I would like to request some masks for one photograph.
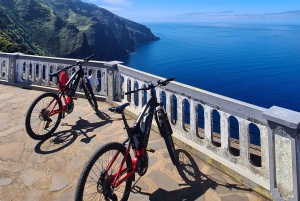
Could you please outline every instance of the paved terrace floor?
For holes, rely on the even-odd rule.
[[[17,200],[36,201],[40,200],[45,201],[55,200],[60,201],[73,200],[78,179],[85,163],[94,151],[105,143],[113,141],[123,141],[126,137],[120,115],[108,112],[110,105],[104,102],[98,102],[100,111],[96,114],[90,107],[87,100],[79,98],[75,103],[74,111],[63,119],[55,134],[46,141],[37,141],[30,138],[27,134],[24,127],[25,115],[29,106],[35,98],[44,92],[19,88],[0,84],[0,200],[6,201]],[[183,200],[190,201],[194,200],[219,201],[263,201],[264,199],[246,187],[210,166],[198,158],[177,147],[177,151],[181,158],[181,165],[177,168],[172,164],[163,140],[158,133],[151,130],[149,147],[157,151],[149,154],[149,168],[146,174],[135,183],[129,198],[131,201],[154,200]],[[131,125],[134,119],[128,117]],[[136,176],[136,180],[140,177]]]

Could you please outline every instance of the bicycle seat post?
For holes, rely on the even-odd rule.
[[[128,124],[124,113],[124,110],[121,114],[123,122],[124,122],[125,128],[126,130],[130,128]]]

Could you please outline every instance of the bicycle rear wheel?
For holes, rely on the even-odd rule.
[[[49,113],[53,110],[61,110],[62,108],[62,104],[60,100],[58,95],[54,93],[45,93],[40,96],[32,103],[27,112],[25,120],[25,127],[27,132],[30,137],[36,140],[43,140],[48,138],[57,128],[60,122],[62,117],[62,113],[58,113],[50,116]]]
[[[118,188],[113,189],[111,185],[115,177],[113,175],[118,171],[125,154],[126,150],[125,146],[121,144],[116,142],[111,142],[113,143],[108,143],[99,148],[90,158],[86,164],[81,174],[76,188],[75,199],[76,201],[87,200],[120,200],[125,201],[128,199],[131,188],[132,181],[132,177],[129,177],[126,181],[122,182]],[[129,154],[122,168],[131,168],[131,158]],[[117,157],[111,165],[112,159],[118,153],[119,153]],[[106,169],[110,164],[111,166],[107,172]],[[121,175],[118,180],[123,176]]]
[[[94,94],[91,86],[89,80],[85,77],[83,78],[82,79],[82,85],[85,95],[89,102],[92,108],[96,111],[98,110],[98,105]]]

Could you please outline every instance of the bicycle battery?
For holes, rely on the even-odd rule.
[[[143,147],[147,148],[148,142],[151,127],[152,121],[153,113],[148,113],[146,114],[145,114],[141,123],[141,133],[143,137],[142,141]]]
[[[163,108],[161,108],[155,111],[156,113],[155,117],[157,125],[161,135],[163,136],[170,135],[173,133],[168,117]]]
[[[72,81],[69,88],[67,95],[70,97],[74,97],[77,87],[79,80],[80,79],[76,79]]]

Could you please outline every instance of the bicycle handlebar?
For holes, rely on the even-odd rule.
[[[89,62],[88,61],[95,56],[95,54],[90,55],[89,57],[85,58],[83,58],[84,63],[85,62]]]
[[[175,80],[175,77],[170,77],[172,78],[169,78],[163,81],[159,80],[156,82],[159,84],[155,85],[150,85],[146,88],[141,88],[136,90],[125,92],[125,96],[126,95],[137,92],[142,90],[144,91],[152,89],[160,85],[162,86],[166,86],[166,85],[170,83],[168,82]]]
[[[77,61],[75,66],[80,65],[84,62],[88,62],[91,58],[95,56],[95,54],[93,54],[88,57],[82,59],[82,61]],[[74,66],[74,65],[73,64],[73,66]],[[72,67],[72,66],[71,65],[71,67]]]
[[[163,81],[159,80],[156,82],[160,85],[165,86],[171,81],[175,80],[175,77],[170,77],[172,78],[169,78]]]
[[[77,61],[76,64],[65,67],[62,69],[56,72],[49,74],[50,76],[54,76],[59,74],[61,71],[66,70],[73,67],[80,65],[84,62],[88,62],[91,58],[95,56],[95,54],[93,54],[88,57],[82,59],[82,61]]]

